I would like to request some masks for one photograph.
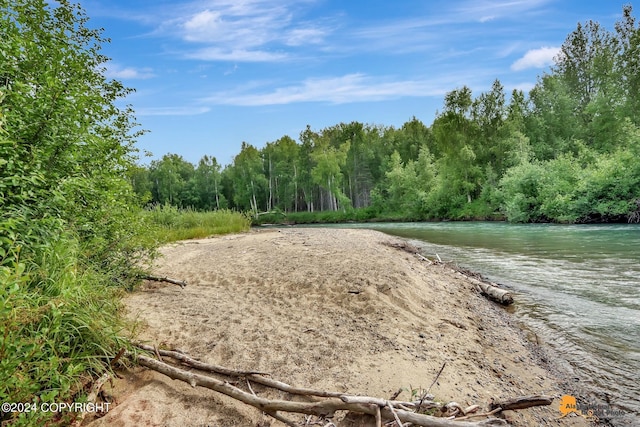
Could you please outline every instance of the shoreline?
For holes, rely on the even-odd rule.
[[[153,272],[188,281],[186,289],[150,282],[124,300],[129,318],[140,321],[139,340],[162,346],[178,348],[203,361],[236,368],[269,372],[273,377],[289,384],[387,398],[401,387],[407,400],[413,390],[425,390],[437,378],[430,392],[440,401],[486,406],[490,400],[538,394],[557,396],[570,393],[550,365],[542,366],[542,360],[551,361],[543,347],[536,348],[503,309],[479,295],[468,281],[441,265],[430,265],[398,247],[407,240],[371,230],[298,228],[252,230],[246,233],[177,243],[164,247]],[[259,411],[208,390],[194,389],[154,373],[137,368],[123,373],[124,379],[117,380],[105,391],[116,398],[118,405],[90,425],[222,425],[226,426],[281,425]],[[504,412],[512,425],[590,425],[579,416],[559,419],[558,398],[551,406]]]

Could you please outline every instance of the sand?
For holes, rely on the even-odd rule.
[[[537,394],[561,396],[567,392],[539,359],[542,353],[511,320],[505,309],[479,295],[471,284],[448,267],[429,264],[393,245],[402,245],[405,241],[376,231],[314,228],[263,229],[246,233],[177,243],[163,247],[153,273],[188,281],[186,289],[171,284],[150,282],[124,300],[128,317],[138,322],[136,339],[162,347],[179,348],[199,360],[238,369],[268,372],[274,378],[293,385],[386,398],[402,387],[401,399],[410,399],[411,389],[428,389],[444,363],[445,367],[431,391],[439,401],[486,406],[490,400]],[[108,414],[89,423],[93,426],[283,426],[255,409],[209,390],[193,387],[138,367],[120,372],[122,377],[102,389],[115,400]],[[588,424],[578,417],[559,420],[558,398],[552,406],[505,412],[507,420],[519,426]]]

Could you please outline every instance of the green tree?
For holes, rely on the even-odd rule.
[[[386,194],[386,200],[384,206],[384,210],[391,213],[397,213],[417,219],[423,217],[425,213],[424,205],[427,201],[427,195],[431,191],[435,175],[432,157],[429,152],[427,147],[422,147],[416,160],[409,160],[405,165],[402,161],[400,154],[396,151],[390,156],[389,169],[386,174],[386,178],[383,182],[382,187]]]
[[[625,5],[623,8],[623,18],[615,24],[616,35],[622,52],[617,56],[615,65],[617,72],[623,85],[624,102],[622,115],[629,118],[636,126],[640,125],[640,88],[640,26],[633,15],[632,5]]]
[[[499,191],[502,211],[509,222],[536,222],[542,219],[539,209],[539,193],[544,173],[544,166],[537,162],[533,162],[525,161],[514,167],[510,168],[500,181],[500,189]]]
[[[153,161],[150,166],[150,178],[152,182],[153,201],[162,204],[170,204],[177,207],[187,207],[193,200],[193,194],[189,194],[188,190],[195,191],[192,186],[190,189],[187,185],[194,175],[194,166],[178,154],[166,154],[159,160]]]
[[[226,207],[226,200],[222,194],[221,175],[221,167],[214,156],[204,155],[199,162],[192,179],[194,189],[191,192],[196,196],[195,207],[206,210],[220,209]]]
[[[152,181],[151,181],[149,168],[144,166],[135,165],[129,169],[127,174],[130,183],[134,191],[143,204],[144,203],[151,201],[152,197]]]
[[[314,185],[315,186],[311,172],[314,166],[314,162],[312,155],[316,141],[320,138],[319,134],[311,130],[311,126],[307,125],[305,130],[300,133],[299,139],[301,143],[300,149],[299,166],[300,164],[298,181],[300,184],[300,190],[302,191],[304,204],[307,211],[312,212],[316,209]]]
[[[267,173],[269,193],[267,210],[277,208],[286,212],[298,210],[299,174],[299,147],[293,139],[288,136],[284,136],[273,143],[268,143],[261,152],[264,159],[265,169]]]
[[[263,160],[259,151],[253,145],[243,142],[241,147],[241,151],[234,159],[233,165],[231,169],[234,192],[233,199],[235,206],[242,210],[249,210],[256,215],[261,210],[266,209],[267,201],[267,193],[268,181],[265,175],[263,165]]]
[[[471,90],[466,86],[448,93],[445,97],[444,111],[435,119],[433,126],[436,147],[441,156],[438,160],[439,182],[438,196],[432,203],[461,207],[460,201],[465,200],[468,204],[479,194],[482,178],[482,170],[478,162],[481,149],[479,145],[477,124],[473,121],[471,116],[473,103]],[[459,196],[465,196],[462,200]]]
[[[2,1],[0,5],[0,87],[4,126],[4,139],[1,158],[5,164],[0,170],[0,189],[2,208],[1,230],[8,242],[20,237],[24,248],[36,249],[46,243],[47,230],[62,228],[70,230],[80,238],[89,262],[126,268],[131,265],[123,260],[123,252],[135,251],[132,237],[139,222],[133,218],[137,199],[125,176],[136,160],[133,144],[139,132],[133,131],[136,125],[131,109],[117,107],[114,102],[130,93],[120,82],[107,79],[104,74],[106,57],[99,52],[104,41],[101,31],[87,28],[88,18],[80,7],[63,0],[56,7],[43,1],[30,0]],[[115,275],[122,278],[125,271],[119,271]]]
[[[582,132],[580,119],[575,113],[576,105],[567,84],[557,75],[546,74],[539,78],[537,84],[530,92],[531,112],[525,119],[526,125],[525,134],[529,137],[535,157],[540,160],[552,159],[558,155],[567,152],[575,152],[574,139]]]
[[[324,135],[317,140],[310,158],[316,163],[311,172],[311,176],[314,183],[324,189],[324,197],[320,198],[322,203],[326,199],[328,210],[336,211],[340,208],[345,209],[350,202],[342,190],[342,180],[343,176],[341,172],[342,168],[346,164],[347,154],[350,148],[350,141],[347,141],[338,148],[331,145],[329,139]],[[322,211],[324,206],[321,204]]]

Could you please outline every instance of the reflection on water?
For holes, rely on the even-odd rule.
[[[596,396],[625,411],[638,422],[640,416],[640,225],[552,225],[548,224],[522,225],[482,222],[446,222],[442,223],[413,223],[357,224],[348,226],[371,228],[410,239],[422,247],[427,256],[438,254],[444,260],[454,261],[514,290],[518,296],[515,315],[540,336],[566,361],[566,367],[573,376],[580,377]],[[630,425],[624,420],[620,425]]]

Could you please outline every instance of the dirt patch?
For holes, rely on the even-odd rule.
[[[563,395],[556,379],[537,362],[537,357],[529,348],[523,335],[510,322],[505,310],[479,296],[472,285],[447,267],[430,265],[407,251],[402,240],[376,231],[309,228],[256,230],[248,233],[184,242],[164,247],[153,273],[185,280],[190,284],[184,289],[174,285],[150,283],[124,300],[130,317],[141,322],[138,339],[160,346],[179,348],[202,361],[243,370],[270,372],[273,378],[295,385],[387,398],[400,388],[406,389],[399,398],[410,399],[410,389],[428,388],[445,362],[445,368],[431,390],[438,401],[485,405],[492,400],[534,394]],[[195,389],[152,372],[137,369],[125,373],[125,378],[105,387],[105,391],[115,397],[117,404],[102,418],[94,421],[91,426],[252,426],[281,425],[259,411],[208,390]],[[553,406],[506,413],[507,418],[516,425],[587,425],[582,419],[558,419],[557,399]]]

